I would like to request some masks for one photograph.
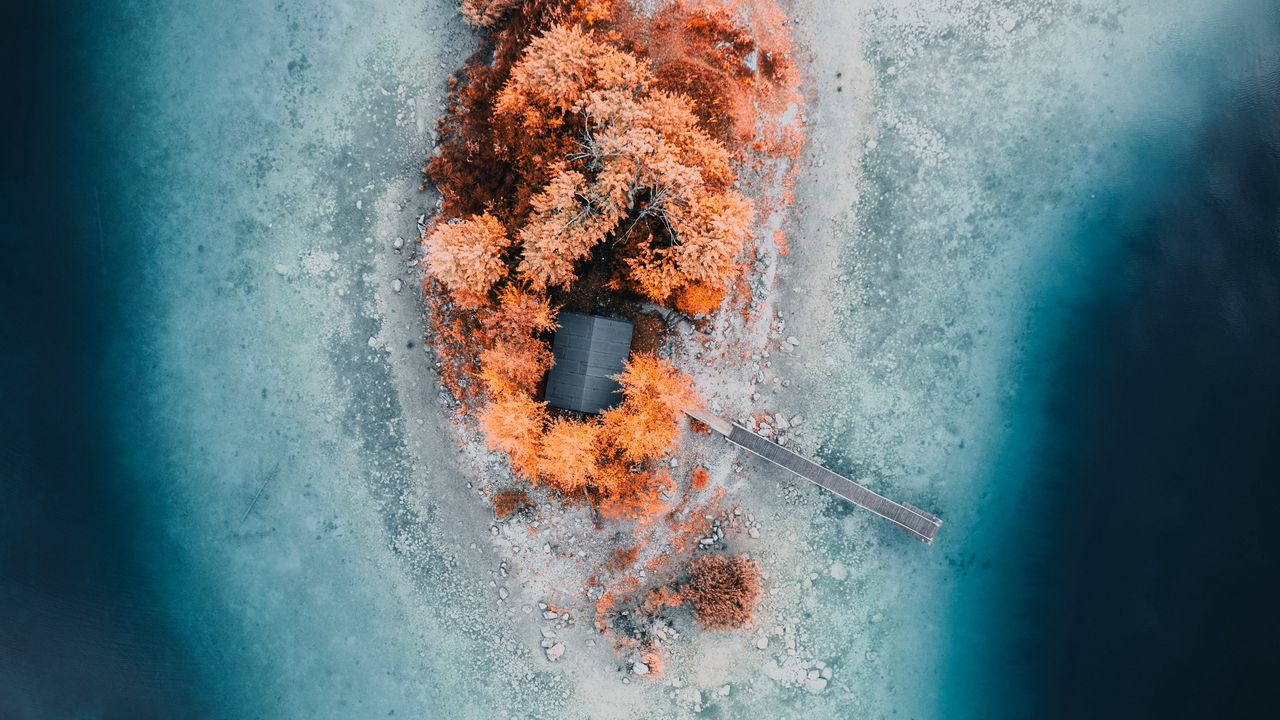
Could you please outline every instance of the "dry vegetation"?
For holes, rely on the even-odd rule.
[[[695,619],[707,629],[734,629],[743,627],[749,623],[756,603],[761,595],[760,573],[758,564],[748,556],[704,555],[696,558],[689,563],[689,581],[679,594],[692,605]]]

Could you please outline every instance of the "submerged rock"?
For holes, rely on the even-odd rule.
[[[819,677],[806,679],[804,686],[806,691],[812,694],[819,694],[823,692],[827,686],[828,680],[825,679],[819,676]]]

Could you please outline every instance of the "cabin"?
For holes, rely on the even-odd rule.
[[[558,327],[552,342],[554,363],[548,374],[544,398],[551,407],[595,415],[615,406],[622,400],[621,386],[615,377],[623,372],[630,353],[633,325],[628,320],[564,311],[557,316]]]

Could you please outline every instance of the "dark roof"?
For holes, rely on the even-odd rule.
[[[558,317],[558,328],[553,341],[554,364],[548,375],[545,399],[553,407],[588,413],[597,413],[616,405],[621,399],[621,389],[614,377],[622,372],[629,354],[633,328],[628,321],[570,312],[561,312]]]

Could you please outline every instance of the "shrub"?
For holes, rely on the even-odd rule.
[[[522,393],[502,397],[488,405],[480,414],[480,421],[489,448],[507,452],[514,468],[527,476],[536,473],[538,454],[547,418],[545,405]]]
[[[495,517],[499,520],[504,520],[532,505],[532,501],[525,490],[514,488],[509,488],[494,494],[492,499]]]
[[[736,629],[747,625],[753,617],[755,605],[761,594],[760,574],[758,563],[745,555],[730,556],[713,554],[698,556],[690,562],[688,583],[680,592],[680,596],[691,603],[695,619],[706,629]]]
[[[502,252],[510,243],[503,226],[491,215],[485,213],[455,222],[438,225],[424,240],[426,264],[428,273],[442,282],[456,297],[478,304],[494,284],[506,274],[507,269],[501,257]]]

